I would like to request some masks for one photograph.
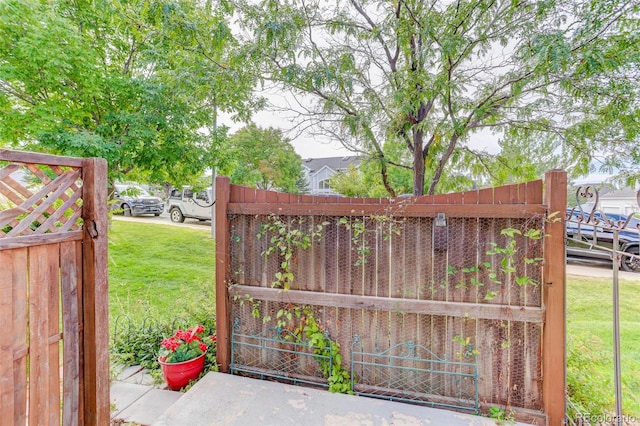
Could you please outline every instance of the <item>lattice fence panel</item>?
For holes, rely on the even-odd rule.
[[[82,229],[82,188],[81,169],[72,167],[12,162],[0,162],[0,238],[18,237],[45,234],[63,233],[70,231],[78,231]]]

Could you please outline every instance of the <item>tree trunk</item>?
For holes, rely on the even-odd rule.
[[[385,188],[391,197],[395,197],[397,195],[395,191],[388,181],[387,167],[386,162],[383,157],[380,160],[381,169],[380,167],[382,180]]]
[[[425,165],[423,153],[423,140],[424,134],[423,130],[413,129],[413,143],[414,147],[413,152],[413,176],[414,178],[413,195],[424,195],[425,173]]]

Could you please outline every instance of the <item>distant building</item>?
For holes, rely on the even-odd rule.
[[[599,206],[601,210],[607,213],[616,213],[628,215],[640,212],[640,207],[638,204],[638,191],[630,187],[629,187],[618,190],[611,190],[605,193],[601,193],[599,197]]]
[[[347,170],[348,166],[352,164],[358,167],[361,161],[361,157],[355,156],[346,156],[342,157],[314,158],[303,160],[303,171],[308,184],[311,195],[330,195],[335,194],[329,183],[329,179],[338,172]]]
[[[598,204],[597,209],[606,213],[612,213],[628,215],[640,213],[640,207],[638,197],[638,193],[639,189],[628,187],[620,189],[616,189],[606,185],[598,187]],[[593,200],[584,203],[582,207],[586,212],[590,212],[593,208]]]

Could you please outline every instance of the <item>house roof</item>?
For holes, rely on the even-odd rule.
[[[350,164],[359,165],[362,159],[358,156],[345,156],[341,157],[313,158],[303,160],[303,166],[310,170],[310,173],[314,173],[320,170],[324,167],[327,167],[335,171],[346,170]]]
[[[630,187],[626,187],[619,190],[615,190],[607,192],[600,197],[602,198],[623,198],[636,199],[637,195],[636,189]]]

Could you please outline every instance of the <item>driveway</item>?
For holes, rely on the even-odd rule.
[[[183,227],[211,232],[211,221],[201,221],[194,219],[185,219],[184,223],[175,223],[170,220],[168,213],[163,213],[159,216],[153,216],[149,215],[132,217],[126,217],[122,215],[114,215],[112,216],[114,220],[119,220],[123,221],[149,223],[161,225],[165,225]]]
[[[567,275],[600,278],[613,278],[613,273],[611,264],[602,264],[595,262],[591,262],[587,260],[573,259],[568,259],[566,270]],[[640,282],[640,273],[631,272],[627,272],[620,270],[619,273],[619,278],[623,280],[634,281]]]

